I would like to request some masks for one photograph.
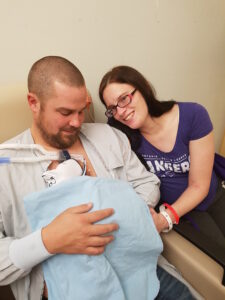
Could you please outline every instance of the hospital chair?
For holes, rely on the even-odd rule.
[[[173,230],[167,234],[162,234],[162,238],[164,243],[164,250],[163,255],[167,258],[169,262],[176,266],[180,271],[185,279],[207,300],[220,300],[225,299],[224,272],[224,267],[214,259],[202,251],[187,239],[177,232]],[[14,136],[30,126],[31,122],[31,114],[30,114],[26,99],[26,84],[19,84],[12,86],[6,86],[0,87],[0,143]],[[0,287],[0,300],[10,300],[14,299],[12,295],[11,290],[7,287]],[[94,112],[92,104],[89,111],[86,114],[85,120],[89,122],[94,122]],[[225,136],[224,134],[223,143],[221,146],[221,153],[225,153]]]

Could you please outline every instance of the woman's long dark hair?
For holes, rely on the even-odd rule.
[[[117,66],[112,69],[104,75],[100,84],[99,91],[99,96],[102,103],[106,106],[105,101],[104,103],[103,93],[108,84],[113,83],[119,83],[130,84],[139,91],[142,95],[147,105],[150,116],[154,117],[158,117],[171,110],[176,102],[172,100],[168,101],[160,101],[156,99],[155,92],[153,88],[149,82],[145,78],[142,74],[133,68],[128,66]],[[146,163],[139,153],[137,153],[137,150],[140,145],[141,137],[140,133],[138,129],[132,129],[127,126],[116,120],[113,117],[108,119],[108,124],[124,132],[127,136],[130,141],[132,150],[137,154],[139,158],[148,170],[149,169]]]

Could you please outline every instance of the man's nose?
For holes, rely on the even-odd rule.
[[[83,121],[83,118],[77,114],[75,115],[73,115],[69,123],[70,126],[77,128],[81,126]]]

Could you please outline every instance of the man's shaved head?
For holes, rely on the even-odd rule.
[[[84,79],[81,73],[77,67],[72,63],[66,59],[62,57],[56,56],[46,56],[34,63],[30,70],[28,77],[28,88],[29,92],[37,95],[41,100],[45,99],[54,94],[54,82],[57,81],[65,84],[71,86],[81,87],[85,85]]]

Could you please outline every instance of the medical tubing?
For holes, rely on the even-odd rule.
[[[0,150],[37,150],[39,151],[41,155],[34,157],[36,156],[26,157],[16,157],[18,156],[12,157],[8,157],[0,156],[0,164],[21,163],[31,163],[45,161],[51,161],[55,160],[60,161],[64,161],[65,157],[61,149],[57,152],[53,152],[47,151],[41,146],[37,144],[0,144]],[[83,156],[78,154],[71,154],[71,158],[78,160],[85,164],[85,160]]]
[[[9,164],[10,162],[10,158],[8,157],[0,157],[0,164]]]

